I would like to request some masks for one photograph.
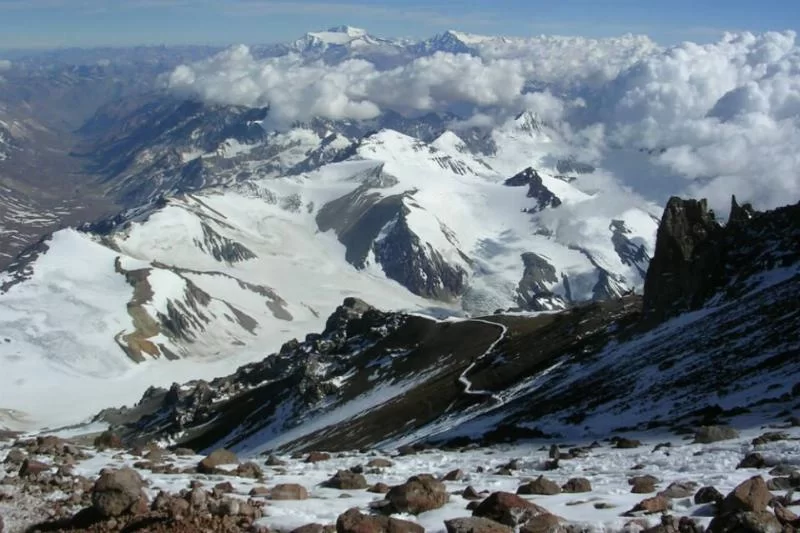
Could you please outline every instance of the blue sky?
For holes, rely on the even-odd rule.
[[[339,1],[311,0],[0,0],[0,49],[38,47],[195,43],[200,44],[259,43],[283,41],[298,37],[307,31],[345,24],[362,27],[379,36],[425,37],[447,29],[456,29],[468,32],[513,35],[561,34],[595,37],[616,36],[625,33],[647,34],[664,45],[687,40],[706,42],[714,40],[724,31],[800,30],[800,7],[795,0],[583,0],[477,0],[470,2],[459,0],[345,0]]]

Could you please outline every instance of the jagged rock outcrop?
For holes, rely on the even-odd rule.
[[[504,182],[505,185],[514,187],[527,186],[528,188],[527,197],[535,199],[536,203],[535,207],[528,209],[532,212],[536,212],[549,207],[555,208],[561,205],[562,200],[545,186],[541,177],[537,171],[530,166]]]
[[[555,267],[544,258],[531,251],[521,256],[525,269],[517,288],[517,303],[522,308],[535,311],[541,311],[564,308],[568,305],[569,296],[563,297],[552,292],[551,288],[559,282]]]
[[[672,197],[668,202],[658,230],[655,252],[646,276],[644,306],[645,312],[660,316],[666,316],[677,312],[697,308],[720,282],[724,263],[723,228],[716,220],[713,212],[709,210],[705,200],[688,200]]]

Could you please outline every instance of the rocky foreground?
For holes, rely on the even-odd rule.
[[[702,427],[681,439],[672,435],[628,435],[580,445],[573,443],[542,442],[442,450],[420,446],[388,451],[326,453],[314,452],[283,456],[238,457],[225,449],[202,456],[186,449],[165,450],[154,444],[126,450],[119,439],[107,431],[90,444],[55,436],[15,437],[8,435],[0,446],[0,514],[5,532],[38,531],[110,531],[330,532],[351,533],[444,531],[462,533],[618,531],[687,532],[704,531],[795,531],[800,505],[792,493],[800,484],[800,429],[789,422],[740,433],[727,426]]]

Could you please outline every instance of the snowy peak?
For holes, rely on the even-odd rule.
[[[514,128],[518,131],[533,135],[542,132],[544,128],[544,123],[536,112],[532,111],[524,111],[516,116],[513,121]]]

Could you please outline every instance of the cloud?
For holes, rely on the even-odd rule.
[[[468,108],[475,115],[456,126],[489,127],[524,109],[535,110],[544,120],[558,128],[571,144],[570,150],[594,164],[620,186],[662,204],[671,193],[707,197],[718,211],[725,212],[732,192],[764,209],[800,198],[800,54],[795,33],[727,34],[717,43],[700,45],[689,42],[663,50],[644,37],[597,40],[578,38],[491,39],[461,34],[478,52],[473,55],[440,52],[415,59],[393,69],[381,70],[368,61],[353,58],[334,65],[307,61],[297,55],[255,60],[246,46],[235,47],[205,61],[179,67],[164,80],[173,90],[215,102],[254,106],[271,105],[274,127],[317,116],[339,119],[370,119],[387,109],[408,113]]]
[[[0,72],[6,71],[11,69],[13,63],[9,60],[0,59]]]

